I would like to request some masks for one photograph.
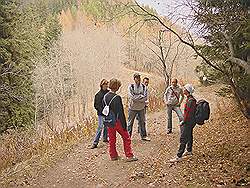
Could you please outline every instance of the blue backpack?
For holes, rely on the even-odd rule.
[[[105,126],[114,126],[117,119],[117,117],[115,117],[115,115],[113,111],[112,110],[111,111],[109,107],[111,103],[113,100],[117,95],[113,96],[113,97],[107,105],[106,99],[106,95],[108,94],[106,94],[103,99],[105,105],[103,109],[102,114],[104,115],[104,119],[103,122]]]

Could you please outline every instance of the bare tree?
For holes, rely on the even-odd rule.
[[[175,35],[180,41],[182,43],[192,48],[197,56],[201,57],[204,63],[210,67],[217,71],[227,79],[227,83],[231,86],[232,91],[239,106],[242,111],[246,117],[249,117],[249,108],[247,102],[242,98],[240,93],[242,93],[236,83],[234,78],[235,76],[233,69],[236,70],[238,66],[245,70],[246,74],[250,74],[250,69],[249,54],[246,59],[240,58],[236,55],[236,52],[234,46],[233,37],[239,35],[239,30],[246,26],[246,15],[248,11],[241,6],[241,2],[235,1],[234,0],[228,1],[222,1],[218,2],[210,1],[205,2],[201,1],[186,0],[183,6],[189,6],[195,14],[193,15],[187,15],[192,18],[193,18],[191,26],[196,25],[200,27],[199,31],[203,38],[203,42],[212,37],[213,37],[224,44],[220,45],[217,49],[221,50],[221,55],[217,50],[218,56],[224,56],[220,60],[213,58],[202,51],[201,47],[195,43],[192,36],[189,34],[184,37],[176,31],[169,26],[161,17],[156,14],[154,14],[149,11],[135,1],[135,5],[129,7],[134,14],[144,18],[144,22],[148,20],[157,22],[166,29]],[[207,37],[211,37],[207,39],[205,34],[209,32],[213,32],[214,36],[212,35]],[[237,14],[236,16],[232,11],[232,7],[236,10]],[[232,23],[233,20],[237,20],[236,25]],[[211,44],[207,43],[207,48],[211,47]],[[187,21],[189,19],[186,17]]]
[[[174,63],[176,63],[179,54],[180,41],[175,47],[175,43],[179,42],[176,40],[173,41],[171,33],[168,33],[168,35],[167,42],[165,38],[167,30],[159,30],[157,37],[154,40],[150,39],[148,40],[157,48],[155,49],[153,48],[146,44],[145,44],[153,53],[157,58],[159,63],[159,71],[163,76],[164,77],[166,86],[168,86],[169,85],[171,81]],[[174,56],[171,57],[171,54],[173,54],[172,50],[175,50]]]

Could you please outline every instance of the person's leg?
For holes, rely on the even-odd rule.
[[[178,117],[179,121],[180,122],[184,120],[184,117],[182,112],[180,108],[181,107],[174,107],[173,109],[176,113]]]
[[[145,119],[145,126],[147,129],[147,107],[148,109],[147,105],[144,109]]]
[[[102,120],[103,117],[99,115],[98,116],[98,126],[95,137],[93,142],[94,143],[92,144],[97,146],[99,142],[100,137],[102,132],[103,124],[103,118]]]
[[[116,128],[117,126],[117,131],[121,136],[123,140],[124,151],[127,158],[128,157],[133,157],[133,154],[131,146],[131,139],[127,130],[123,128],[119,120],[117,122]]]
[[[113,159],[118,157],[118,154],[116,148],[116,126],[114,127],[108,127],[108,131],[109,143],[109,150],[110,158]]]
[[[185,150],[187,142],[187,125],[182,125],[180,128],[181,133],[180,138],[180,144],[179,149],[177,155],[177,157],[181,158]]]
[[[144,109],[139,111],[138,112],[139,123],[140,129],[140,134],[142,139],[146,137],[147,135],[145,124],[145,110]]]
[[[171,106],[167,106],[167,115],[168,121],[167,130],[169,133],[172,132],[172,107]]]
[[[103,142],[108,142],[108,135],[107,130],[107,126],[102,123],[103,125]],[[104,118],[102,116],[102,122]]]
[[[137,120],[138,128],[138,133],[140,133],[140,126],[139,121],[138,114],[137,114],[135,119]]]
[[[187,151],[191,153],[192,153],[193,139],[193,130],[194,126],[192,125],[190,125],[190,129],[188,133],[189,134],[187,144]]]
[[[147,107],[148,109],[147,105],[144,109],[145,115],[145,123],[147,120]]]
[[[147,121],[146,110],[147,112],[147,107],[146,105],[144,109],[145,113],[145,126],[146,128]],[[138,122],[138,133],[140,133],[141,127],[140,128],[139,118],[137,114],[136,119]]]
[[[135,117],[136,117],[137,111],[129,109],[128,114],[128,131],[131,138],[132,135],[133,125]]]

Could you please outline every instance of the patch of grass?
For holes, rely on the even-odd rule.
[[[43,160],[44,164],[48,163],[50,156],[52,152],[54,156],[57,151],[62,151],[72,146],[81,140],[86,138],[94,131],[96,122],[96,118],[85,118],[83,123],[71,128],[67,128],[62,132],[52,132],[48,135],[42,135],[38,134],[36,130],[15,131],[13,130],[5,134],[1,135],[0,146],[0,151],[1,155],[0,162],[0,170],[1,172],[0,185],[6,181],[8,176],[11,176],[18,172],[21,168],[23,171],[23,167],[19,168],[21,166],[25,166],[25,161],[27,161],[36,158],[41,158],[38,160]]]

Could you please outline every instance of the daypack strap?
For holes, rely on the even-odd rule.
[[[146,87],[142,82],[141,84],[143,88],[143,94],[145,91]],[[131,84],[131,87],[134,93],[135,87],[135,85],[133,84]]]
[[[170,88],[176,97],[179,102],[179,98],[171,86],[170,87]]]
[[[106,95],[109,93],[105,94],[104,98],[103,99],[104,102],[106,106],[110,106],[111,103],[117,95],[115,94],[110,101],[108,105],[107,104],[105,98],[106,100]]]

